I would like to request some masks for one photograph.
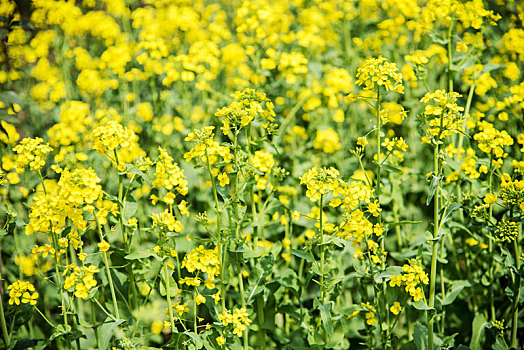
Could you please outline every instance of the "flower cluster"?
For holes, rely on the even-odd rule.
[[[300,184],[305,184],[307,188],[306,195],[311,201],[316,201],[320,200],[322,195],[324,195],[330,191],[334,191],[339,185],[339,181],[338,177],[340,173],[334,168],[323,168],[317,169],[317,167],[313,167],[304,174],[300,179]]]
[[[162,234],[169,231],[180,233],[184,228],[182,222],[178,221],[172,213],[167,209],[162,212],[158,213],[153,213],[152,215],[153,225],[153,229],[158,228]]]
[[[67,266],[63,274],[65,275],[69,272],[64,282],[64,289],[69,290],[74,290],[74,295],[78,298],[87,299],[89,291],[97,285],[97,281],[94,278],[94,274],[99,271],[96,267],[92,265],[79,267],[73,264]]]
[[[429,279],[423,268],[420,264],[415,261],[410,261],[409,264],[403,265],[402,269],[403,273],[399,275],[395,275],[390,277],[389,285],[392,287],[396,286],[401,287],[401,286],[405,287],[405,291],[408,292],[415,302],[420,300],[424,298],[424,294],[421,286],[429,283]]]
[[[201,244],[199,247],[194,249],[185,256],[183,261],[181,267],[186,269],[190,273],[198,272],[207,273],[207,280],[205,281],[205,285],[208,289],[212,289],[215,287],[214,282],[215,278],[220,274],[220,269],[219,260],[218,256],[217,249],[205,249]]]
[[[370,326],[374,325],[377,323],[376,316],[376,309],[368,302],[364,302],[366,303],[361,303],[361,306],[365,312],[366,324]]]
[[[387,151],[388,152],[394,155],[398,160],[402,160],[404,157],[404,155],[407,150],[408,146],[404,139],[401,137],[396,137],[391,139],[389,138],[385,138],[384,140],[381,144]]]
[[[329,154],[341,149],[342,146],[339,140],[339,136],[336,131],[332,128],[327,128],[329,129],[321,130],[317,131],[315,139],[313,145],[314,148],[322,151]]]
[[[501,220],[497,225],[496,228],[495,232],[494,232],[502,242],[511,242],[515,240],[518,235],[518,229],[519,223],[512,221],[505,220]]]
[[[251,162],[254,167],[259,171],[263,173],[267,173],[271,171],[271,170],[275,164],[275,160],[274,159],[273,154],[263,150],[259,150],[257,151],[256,151],[253,157]]]
[[[19,280],[6,287],[9,292],[9,302],[8,300],[9,305],[14,305],[12,304],[20,305],[21,303],[25,304],[36,305],[39,294],[38,292],[35,292],[35,287],[29,282]]]
[[[519,206],[522,211],[524,211],[524,180],[512,180],[508,174],[503,174],[501,184],[500,196],[504,204],[510,206]]]
[[[102,193],[102,186],[99,184],[101,180],[92,168],[86,169],[76,169],[72,171],[65,169],[61,172],[61,176],[58,185],[60,198],[64,199],[69,206],[78,207],[84,204],[91,204],[100,198]]]
[[[18,145],[13,148],[13,151],[17,153],[16,160],[16,168],[21,171],[28,165],[32,171],[38,171],[45,165],[46,159],[46,155],[53,150],[43,139],[37,137],[35,138],[24,138]]]
[[[189,151],[184,154],[184,157],[188,163],[194,158],[198,158],[205,164],[209,163],[211,165],[215,164],[220,161],[229,162],[233,157],[229,148],[225,146],[221,146],[218,142],[213,140],[214,135],[213,131],[215,127],[209,126],[199,130],[194,130],[188,134],[184,141],[191,142],[196,142],[195,146]]]
[[[93,130],[93,140],[94,142],[92,148],[100,154],[105,155],[119,148],[126,149],[130,149],[135,146],[138,138],[133,131],[115,121],[108,121],[106,124],[98,127]]]
[[[444,90],[438,90],[433,93],[429,92],[419,101],[426,104],[424,112],[425,122],[425,127],[428,134],[427,137],[441,139],[458,132],[461,128],[464,117],[461,112],[465,109],[457,105],[457,98],[463,96],[456,92],[447,92]]]
[[[101,181],[96,174],[93,169],[76,169],[72,171],[55,167],[54,169],[61,173],[60,180],[56,183],[48,183],[47,191],[40,191],[36,193],[30,206],[30,211],[29,215],[30,221],[26,228],[26,234],[30,235],[36,232],[48,232],[59,233],[66,224],[66,219],[70,219],[76,229],[83,230],[87,229],[87,222],[83,215],[83,211],[94,212],[95,208],[94,202],[100,200],[102,195],[102,188],[98,183]],[[99,208],[97,215],[100,221],[105,220],[108,211],[103,208]]]
[[[478,123],[479,132],[472,136],[478,143],[479,149],[489,155],[493,155],[495,164],[502,165],[500,158],[504,158],[508,155],[504,151],[504,147],[513,145],[514,142],[512,137],[508,134],[506,130],[497,130],[494,125],[486,121],[482,121]]]
[[[165,188],[170,191],[174,188],[182,195],[186,195],[188,191],[188,182],[184,175],[184,171],[179,168],[178,164],[173,162],[173,158],[168,154],[166,150],[161,147],[158,148],[160,154],[155,167],[155,178],[152,183],[153,186],[161,188]]]
[[[273,103],[266,97],[265,93],[258,92],[252,89],[247,89],[235,92],[231,96],[236,100],[228,106],[220,109],[214,115],[219,118],[223,124],[222,129],[224,136],[228,134],[231,127],[235,133],[242,127],[246,127],[255,120],[256,117],[260,115],[269,122],[273,122],[275,115]],[[270,124],[264,124],[265,128]]]
[[[225,327],[231,324],[233,325],[233,333],[240,337],[242,336],[242,334],[251,323],[252,322],[249,318],[247,312],[245,308],[236,308],[232,313],[226,310],[217,316]]]
[[[402,84],[402,74],[398,70],[396,64],[388,62],[386,58],[380,56],[376,58],[371,57],[365,60],[359,68],[356,75],[357,79],[356,84],[360,86],[364,84],[364,90],[372,90],[383,85],[386,91],[395,91],[399,93],[403,93],[404,87]]]

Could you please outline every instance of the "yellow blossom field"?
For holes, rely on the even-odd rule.
[[[0,0],[0,349],[114,350],[183,349],[299,350],[304,349],[496,350],[524,348],[524,263],[522,223],[524,218],[524,2],[516,0],[193,0]]]

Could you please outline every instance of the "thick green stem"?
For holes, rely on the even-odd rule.
[[[119,225],[121,230],[124,243],[124,250],[126,254],[130,254],[130,244],[127,233],[127,229],[123,222],[123,218],[125,210],[125,202],[127,194],[126,190],[126,196],[124,196],[123,185],[123,176],[119,172],[118,177],[118,203],[120,215],[119,216]],[[126,267],[128,276],[130,288],[129,287],[128,301],[131,296],[131,305],[134,310],[138,305],[138,298],[135,279],[134,272],[131,263]],[[118,166],[119,162],[118,155],[116,149],[114,151],[115,160]]]
[[[320,228],[319,226],[320,254],[320,284],[321,300],[322,304],[325,304],[326,294],[326,290],[324,282],[324,270],[325,250],[325,246],[323,243],[323,199],[324,195],[322,194],[319,202],[320,214],[319,222]]]
[[[235,175],[233,185],[233,207],[235,218],[235,238],[238,240],[240,237],[240,233],[241,225],[239,216],[238,203],[238,181],[240,172],[240,168],[238,162],[238,132],[236,129],[234,132],[234,150],[233,148],[234,155]],[[246,308],[244,292],[243,278],[241,268],[240,266],[238,275],[239,283],[240,295],[242,308]],[[245,350],[247,350],[249,346],[249,330],[247,326],[244,334],[243,345]],[[240,259],[243,260],[242,252],[240,254]]]
[[[216,226],[217,244],[219,260],[220,267],[221,271],[220,273],[221,295],[221,300],[222,310],[225,311],[226,310],[225,303],[225,286],[224,281],[225,265],[223,247],[221,234],[220,215],[218,196],[216,186],[216,182],[211,169],[208,152],[206,147],[206,162],[208,171],[212,185],[212,189],[214,197],[215,204],[216,218]]]
[[[453,92],[453,81],[452,60],[452,35],[453,23],[451,22],[448,29],[448,40],[447,44],[448,62],[448,86],[449,92]]]
[[[104,261],[105,268],[109,283],[112,299],[117,319],[120,319],[119,311],[116,296],[114,285],[111,274],[110,269],[110,264],[106,252],[102,252],[103,261]],[[96,214],[93,213],[94,218],[95,218],[100,240],[103,241],[103,237],[100,224],[96,215]]]
[[[496,313],[494,303],[494,296],[493,287],[494,279],[493,256],[493,239],[490,233],[488,236],[488,252],[489,256],[488,263],[489,287],[488,294],[489,292],[490,312],[491,321],[496,320]],[[491,152],[490,155],[489,171],[488,184],[489,193],[491,193],[492,189],[493,162],[493,152]],[[492,213],[492,206],[490,206],[489,211],[489,218],[491,221]]]
[[[60,261],[59,254],[60,246],[59,248],[58,243],[57,234],[53,232],[51,233],[53,246],[55,250],[55,271],[59,288],[60,297],[61,301],[61,306],[64,322],[64,324],[67,329],[68,323],[68,322],[65,303],[64,296],[63,284],[62,283],[61,274],[59,270],[59,265]]]
[[[376,134],[377,142],[377,170],[376,195],[378,200],[380,199],[381,189],[381,128],[382,126],[380,112],[380,86],[377,89],[376,119],[377,127],[377,136]]]
[[[173,307],[171,299],[170,282],[170,276],[168,272],[167,259],[164,262],[164,272],[165,284],[168,307],[169,314],[171,327],[171,331],[172,335],[175,329],[175,323],[174,318]],[[196,314],[196,309],[195,312]],[[196,328],[195,331],[196,333]]]
[[[434,218],[434,223],[432,247],[431,269],[430,274],[430,284],[429,301],[428,305],[431,310],[427,310],[428,326],[428,349],[433,350],[434,346],[434,318],[435,292],[437,261],[438,247],[439,239],[438,241],[439,225],[439,209],[440,181],[439,181],[433,198],[434,208],[433,214]],[[439,161],[439,145],[437,144],[434,149],[434,176],[440,176]]]
[[[91,301],[91,312],[93,327],[96,342],[98,349],[100,346],[100,342],[98,330],[98,323],[96,319],[96,314],[93,301],[92,303]]]
[[[517,332],[518,326],[518,308],[520,288],[521,281],[520,270],[521,265],[520,262],[520,251],[518,242],[520,238],[520,231],[521,227],[519,223],[519,233],[513,242],[514,248],[514,257],[516,266],[518,273],[516,274],[513,294],[514,298],[512,308],[513,315],[512,316],[511,346],[513,348],[517,348],[518,346]]]
[[[378,203],[380,204],[381,186],[381,167],[382,163],[381,156],[381,129],[382,125],[381,116],[381,108],[380,101],[381,103],[380,85],[377,88],[377,93],[376,97],[377,101],[376,105],[377,133],[377,172],[376,195]],[[387,283],[385,278],[382,283],[382,287],[383,299],[385,307],[384,308],[386,311],[386,322],[387,324],[385,338],[382,331],[380,335],[382,341],[383,349],[387,348],[389,337],[390,314],[387,309],[388,304],[387,291]],[[385,233],[380,237],[381,241],[381,252],[385,251]],[[385,256],[382,260],[382,270],[385,270],[386,266]],[[379,225],[381,222],[381,217],[380,212],[377,219]]]
[[[9,348],[10,344],[10,336],[7,327],[3,305],[3,296],[4,295],[0,294],[0,317],[1,327],[6,348]],[[0,284],[3,284],[3,280],[1,268],[0,270]]]

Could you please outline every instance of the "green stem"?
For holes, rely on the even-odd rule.
[[[378,201],[381,193],[381,136],[381,128],[382,126],[380,112],[380,87],[377,87],[377,102],[376,106],[377,118],[376,116],[377,122],[377,174],[376,193],[377,199]]]
[[[45,194],[47,195],[46,187],[45,186],[43,177],[40,170],[38,170],[38,174],[40,179],[40,181],[42,185],[44,193]]]
[[[239,287],[240,291],[241,303],[242,308],[246,309],[246,306],[244,294],[244,290],[243,277],[241,272],[240,270],[239,277]],[[244,339],[243,344],[244,350],[248,350],[249,346],[249,329],[247,326],[244,332]],[[257,298],[257,308],[259,303]]]
[[[215,204],[216,218],[216,224],[217,244],[219,260],[220,267],[221,271],[220,273],[221,295],[221,300],[222,310],[225,311],[226,310],[225,303],[225,290],[224,279],[225,267],[224,265],[225,261],[223,252],[224,248],[222,242],[221,232],[219,204],[216,186],[216,182],[211,169],[208,152],[206,147],[206,162],[208,171],[212,185],[212,189],[214,197]]]
[[[64,293],[62,281],[61,276],[59,269],[59,265],[60,261],[59,254],[60,246],[59,248],[58,243],[57,234],[53,232],[51,233],[53,246],[55,250],[55,271],[59,288],[60,297],[61,301],[61,306],[64,322],[64,324],[67,329],[68,323],[66,309],[64,298]]]
[[[434,208],[433,214],[434,218],[434,223],[432,247],[431,269],[430,274],[430,282],[429,303],[428,305],[430,309],[434,309],[435,299],[435,293],[436,271],[437,267],[438,241],[437,239],[439,231],[439,219],[438,215],[439,211],[439,199],[440,181],[439,181],[433,198]],[[434,310],[427,310],[428,326],[428,349],[433,350],[434,346]],[[437,142],[434,148],[434,176],[440,176],[439,161],[439,146]]]
[[[96,342],[98,349],[100,346],[100,342],[98,330],[98,323],[96,319],[96,314],[93,301],[92,303],[91,301],[91,311],[93,327]]]
[[[440,274],[441,292],[442,296],[442,300],[444,300],[446,296],[444,277],[444,270],[442,265],[439,272]],[[444,335],[445,327],[445,307],[443,304],[442,308],[441,321],[440,333]],[[444,250],[445,246],[444,244],[444,240],[443,238],[441,242],[440,255],[441,259],[444,259]],[[439,226],[443,225],[442,224],[442,221],[441,221]],[[440,227],[439,230],[440,232]]]
[[[117,319],[120,319],[119,310],[116,297],[114,285],[111,274],[110,269],[110,263],[107,256],[107,252],[102,252],[103,261],[104,261],[105,268],[109,283],[112,299]],[[100,224],[96,215],[96,214],[93,213],[94,218],[95,218],[100,240],[103,241],[103,237]]]
[[[381,185],[381,168],[382,164],[381,155],[381,130],[382,124],[380,112],[381,108],[380,102],[381,102],[380,86],[378,86],[376,98],[377,98],[376,108],[377,116],[376,114],[377,124],[377,175],[376,192],[377,200],[380,205]],[[380,336],[382,341],[383,349],[387,348],[389,336],[390,315],[387,309],[388,302],[387,297],[387,283],[385,279],[382,283],[382,290],[386,313],[386,321],[387,325],[386,329],[385,340],[382,330]],[[381,241],[381,252],[385,251],[385,231],[384,234],[380,237]],[[386,262],[385,257],[382,260],[382,270],[385,270],[385,266]],[[377,220],[380,225],[381,222],[381,214],[379,213]]]
[[[494,303],[494,297],[493,286],[494,280],[493,257],[493,250],[492,237],[490,233],[488,236],[488,252],[489,256],[488,263],[489,287],[488,293],[489,293],[490,310],[491,320],[492,321],[496,320],[496,313]],[[490,155],[488,185],[488,187],[490,194],[492,190],[493,161],[493,152],[491,152]],[[492,213],[492,206],[490,206],[489,211],[489,218],[491,221]]]
[[[452,27],[453,22],[451,22],[448,29],[448,40],[447,44],[448,62],[448,86],[449,92],[453,92],[453,81],[452,60],[452,33],[453,25]]]
[[[172,335],[175,330],[175,324],[173,310],[171,298],[170,283],[170,277],[168,272],[167,259],[164,262],[164,273],[166,292],[170,321],[171,327],[171,331]],[[196,314],[196,309],[195,312]],[[195,331],[196,333],[196,328]]]
[[[519,233],[513,242],[514,247],[515,261],[517,272],[515,280],[513,298],[514,298],[512,307],[513,309],[512,321],[511,342],[511,348],[517,348],[518,346],[517,332],[518,326],[518,308],[520,288],[521,279],[520,272],[520,251],[518,242],[519,242],[521,226],[519,223]]]
[[[57,327],[38,309],[38,307],[35,307],[35,309],[46,322],[47,323],[53,328]]]
[[[319,222],[320,226],[319,229],[320,251],[320,284],[321,300],[322,304],[325,304],[326,294],[326,289],[324,283],[324,268],[325,250],[325,246],[323,243],[323,199],[324,195],[322,194],[319,202],[320,214]]]
[[[7,327],[3,305],[3,296],[4,295],[0,294],[0,319],[3,336],[6,349],[10,347],[10,336]],[[0,284],[3,284],[3,280],[1,268],[0,270]]]
[[[193,319],[194,331],[196,333],[198,333],[197,322],[197,304],[196,300],[197,296],[197,291],[196,287],[194,287],[193,292],[193,301],[194,315]]]

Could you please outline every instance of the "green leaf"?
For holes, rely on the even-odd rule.
[[[38,343],[38,342],[43,340],[44,339],[25,338],[23,339],[18,339],[14,344],[13,343],[11,348],[14,350],[21,350],[35,347]]]
[[[249,277],[249,286],[250,284],[249,292],[249,296],[246,303],[250,303],[253,297],[261,293],[263,290],[266,278],[272,271],[273,266],[275,261],[273,255],[270,253],[259,260],[256,265]]]
[[[426,350],[428,347],[427,343],[428,337],[428,331],[426,327],[419,322],[417,322],[414,327],[414,332],[413,337],[417,350]]]
[[[428,196],[426,202],[426,206],[429,206],[439,184],[440,183],[441,175],[437,176],[433,176],[432,180],[430,184],[430,187],[428,191]]]
[[[415,309],[420,310],[426,311],[433,310],[435,310],[434,309],[426,305],[426,303],[421,300],[417,301],[412,304]]]
[[[442,302],[442,305],[448,305],[452,304],[457,297],[464,288],[472,286],[470,285],[472,284],[468,281],[454,281],[451,286],[451,291],[447,294],[445,298]]]
[[[0,101],[5,103],[3,104],[11,105],[16,104],[23,105],[21,98],[14,92],[12,91],[2,91],[4,92],[0,92]]]
[[[194,332],[189,332],[185,331],[184,334],[191,338],[194,342],[196,347],[196,349],[201,349],[203,346],[202,338],[197,334]]]
[[[121,319],[119,319],[115,321],[113,321],[109,318],[108,317],[102,326],[101,325],[100,332],[100,345],[99,349],[104,350],[108,348],[109,347],[109,343],[112,336],[113,330],[121,324],[125,322],[125,320]]]
[[[57,338],[71,333],[71,327],[69,326],[66,328],[61,324],[56,327],[55,326],[55,331],[43,345],[41,349],[45,349],[48,345],[52,343],[53,340]]]
[[[392,166],[386,163],[381,165],[381,168],[383,168],[388,171],[396,173],[402,173],[403,170],[397,167]]]
[[[124,213],[123,217],[124,221],[126,221],[135,215],[136,212],[138,207],[137,203],[132,201],[127,201],[125,204]]]
[[[349,348],[349,344],[346,345],[348,346],[341,347],[343,344],[345,336],[345,332],[342,323],[339,322],[337,326],[335,328],[333,335],[329,338],[328,343],[326,346],[328,348],[332,348],[345,349]]]
[[[0,229],[0,237],[3,236],[7,235],[7,231],[4,229]]]
[[[319,306],[322,323],[323,327],[327,333],[329,338],[330,337],[331,337],[333,333],[333,325],[331,315],[331,309],[332,305],[330,301],[327,303]]]
[[[452,218],[452,214],[461,207],[461,205],[457,203],[453,203],[453,204],[449,206],[445,213],[445,217],[443,219],[441,223],[442,226]]]
[[[402,273],[402,267],[400,266],[390,266],[386,268],[386,270],[381,273],[377,276],[375,278],[376,281],[379,282],[383,279],[389,277],[398,275]]]
[[[418,224],[422,223],[422,221],[402,220],[400,221],[393,222],[388,224],[389,227],[393,227],[401,225],[405,225]]]
[[[471,340],[469,347],[473,350],[482,350],[482,342],[484,338],[484,330],[488,324],[488,323],[483,313],[477,313],[473,321],[472,326],[472,331],[473,329]]]
[[[143,259],[155,255],[153,249],[145,249],[147,250],[136,251],[132,253],[125,256],[125,259],[130,260],[134,260]]]
[[[174,279],[171,275],[170,271],[169,278],[169,288],[171,296],[175,296],[178,291],[178,287]],[[167,295],[166,290],[167,292],[166,286],[166,282],[165,278],[164,273],[162,273],[161,278],[160,289],[160,293],[163,297]]]
[[[311,253],[300,250],[293,249],[292,252],[292,254],[300,258],[304,259],[308,262],[313,262],[314,260],[314,259]]]
[[[282,286],[288,289],[290,289],[298,293],[299,289],[298,284],[299,282],[298,277],[295,271],[289,268],[278,274],[274,280],[275,281],[276,281]]]

